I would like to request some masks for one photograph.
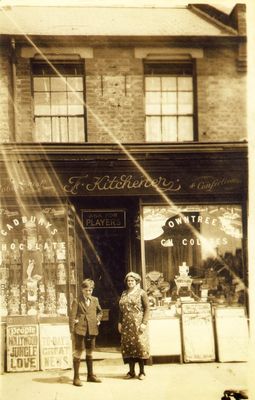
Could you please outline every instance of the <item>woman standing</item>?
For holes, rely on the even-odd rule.
[[[120,308],[118,328],[121,335],[121,350],[124,363],[129,363],[129,371],[124,379],[130,379],[135,377],[135,363],[138,362],[139,366],[139,373],[138,378],[141,380],[145,378],[144,365],[145,360],[149,358],[149,349],[148,330],[147,326],[149,315],[149,302],[147,294],[140,286],[141,278],[137,273],[129,272],[126,276],[124,281],[127,287],[127,289],[123,291],[119,303],[119,310]]]

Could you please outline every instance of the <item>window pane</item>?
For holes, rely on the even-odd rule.
[[[162,141],[177,141],[177,117],[163,117],[162,120]]]
[[[194,139],[193,136],[193,118],[191,117],[179,117],[178,120],[178,140],[181,141],[191,141]]]
[[[146,114],[149,115],[157,115],[161,113],[161,103],[160,105],[161,99],[161,93],[157,92],[147,92],[146,95]]]
[[[181,141],[194,140],[193,123],[194,114],[193,93],[193,65],[189,62],[149,62],[144,65],[145,81],[145,108],[147,116],[151,116],[159,117],[159,119],[146,119],[147,139],[151,141],[155,140],[168,141]],[[157,123],[158,127],[156,133],[154,127]],[[161,130],[161,136],[159,133]]]
[[[34,93],[34,111],[35,115],[50,115],[50,97],[49,93]]]
[[[51,114],[54,115],[67,115],[67,93],[52,93],[51,96],[52,101]]]
[[[150,62],[145,64],[144,67],[144,71],[145,75],[164,76],[192,76],[193,66],[191,62],[187,62],[181,63],[177,61],[175,62],[163,62],[157,63],[156,61],[154,62]]]
[[[81,77],[67,77],[67,91],[83,91],[83,78]]]
[[[52,141],[55,142],[68,142],[68,137],[67,122],[67,118],[65,117],[53,117],[52,120]]]
[[[192,77],[178,77],[178,90],[191,91],[193,90]]]
[[[145,90],[148,91],[159,91],[160,89],[160,78],[158,77],[146,77],[145,80]]]
[[[84,130],[84,118],[82,117],[71,117],[68,119],[69,127],[69,141],[72,142],[83,142],[85,141]]]
[[[62,64],[53,61],[50,66],[49,64],[44,62],[38,63],[36,62],[32,64],[32,69],[33,75],[38,75],[57,76],[56,71],[58,71],[58,73],[66,76],[67,75],[73,76],[78,75],[83,75],[84,71],[83,63],[79,63],[75,64],[66,62]],[[53,66],[55,68],[52,68],[52,64]]]
[[[51,142],[67,142],[71,141],[78,142],[85,142],[84,103],[84,69],[82,64],[70,63],[60,63],[56,62],[54,66],[61,76],[57,75],[56,71],[46,63],[40,63],[34,62],[32,65],[34,97],[34,113],[35,117],[40,116],[50,117],[46,119],[44,118],[36,119],[35,124],[35,135],[36,141]],[[68,115],[75,116],[74,118],[68,119]]]
[[[147,117],[146,120],[146,140],[147,142],[154,141],[161,141],[161,122],[160,117]]]
[[[193,112],[193,97],[191,92],[179,92],[178,95],[178,114],[192,114]]]
[[[45,77],[36,78],[36,77],[33,79],[34,91],[49,91],[50,89],[50,87],[49,78]]]
[[[176,91],[177,87],[176,82],[177,84],[177,78],[175,77],[162,77],[162,90],[165,91]]]
[[[177,114],[177,93],[175,92],[163,92],[162,95],[162,114],[165,115],[173,114]]]
[[[51,119],[48,117],[44,118],[40,117],[42,118],[35,118],[35,128],[34,141],[37,142],[51,142]]]
[[[55,77],[57,78],[51,78],[51,91],[66,91],[66,79],[65,77],[61,78],[59,77]]]
[[[68,92],[68,115],[72,115],[83,114],[84,109],[83,102],[83,93],[78,93],[80,92],[75,93],[71,92]]]
[[[180,266],[185,262],[189,268],[188,272],[191,277],[199,280],[195,285],[193,280],[191,296],[201,298],[201,290],[205,284],[215,305],[223,301],[226,306],[244,302],[245,286],[242,280],[244,276],[242,218],[242,210],[240,205],[212,204],[214,205],[187,204],[180,206],[175,204],[171,206],[143,206],[141,220],[144,234],[143,245],[147,278],[150,272],[155,277],[155,273],[163,274],[162,278],[169,283],[169,289],[167,293],[162,294],[162,299],[165,296],[175,298],[180,294],[181,287],[177,288],[175,277],[180,274]],[[160,291],[160,286],[165,289],[167,285],[158,285],[159,290],[155,290],[155,279],[150,291],[151,295],[156,297]],[[147,289],[152,282],[148,278]],[[240,289],[236,290],[237,281]]]

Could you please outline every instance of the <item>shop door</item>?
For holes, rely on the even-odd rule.
[[[95,281],[95,286],[94,295],[98,297],[102,308],[104,309],[104,319],[100,326],[100,333],[97,339],[97,345],[106,346],[118,346],[120,342],[120,338],[117,330],[118,314],[118,304],[120,295],[124,288],[124,278],[127,271],[128,258],[127,255],[127,231],[125,227],[124,229],[95,229],[87,231],[87,237],[84,244],[83,251],[83,278],[90,277]]]

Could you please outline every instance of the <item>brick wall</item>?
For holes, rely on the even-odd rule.
[[[89,107],[87,112],[88,124],[88,141],[93,142],[112,142],[115,138],[120,141],[125,142],[139,142],[144,141],[144,111],[143,88],[143,67],[141,61],[134,58],[133,49],[99,49],[94,51],[94,58],[86,61],[86,100]]]
[[[243,72],[238,72],[236,66],[237,50],[223,48],[221,49],[206,49],[204,58],[198,60],[197,65],[198,110],[199,138],[200,141],[237,141],[246,139],[246,76]]]
[[[17,89],[16,93],[17,103],[17,127],[16,138],[17,142],[32,142],[33,112],[32,106],[31,85],[30,60],[22,58],[18,58],[16,67],[17,73],[16,81],[17,83]]]
[[[237,29],[239,34],[242,35],[246,35],[246,5],[241,3],[235,5],[230,15],[230,21],[231,21],[234,28]]]
[[[134,50],[130,48],[94,48],[94,58],[85,60],[86,74],[87,132],[88,142],[101,143],[112,142],[116,139],[122,142],[133,143],[144,141],[144,111],[143,64],[141,59],[134,58]],[[246,138],[246,77],[245,73],[237,71],[236,62],[238,54],[238,48],[205,49],[203,58],[197,60],[197,82],[199,141],[238,141]],[[27,142],[32,141],[33,118],[33,109],[31,93],[30,63],[29,59],[17,58],[17,125],[16,140],[20,142]],[[13,127],[13,109],[10,94],[11,72],[6,49],[0,55],[1,69],[0,102],[1,131],[0,136],[1,142],[12,141]]]
[[[11,142],[11,137],[13,130],[13,105],[12,96],[11,73],[10,62],[9,51],[7,47],[2,47],[0,50],[0,122],[1,127],[0,132],[0,142]]]

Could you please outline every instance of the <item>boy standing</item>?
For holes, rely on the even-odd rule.
[[[85,344],[87,372],[87,381],[90,382],[100,383],[102,381],[96,377],[93,372],[93,359],[92,355],[95,347],[95,340],[98,333],[98,327],[102,318],[103,314],[97,297],[91,296],[95,285],[93,280],[89,279],[85,279],[81,285],[81,289],[82,293],[79,299],[74,299],[71,310],[70,317],[70,331],[73,336],[74,349],[73,358],[74,376],[73,381],[73,385],[78,386],[83,386],[79,377],[80,358]]]

